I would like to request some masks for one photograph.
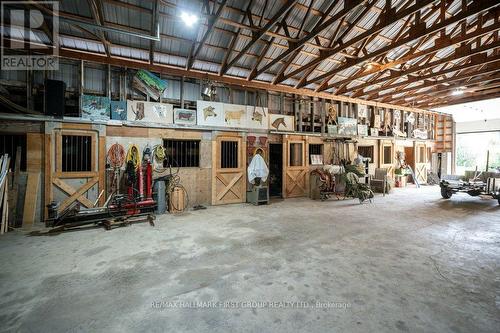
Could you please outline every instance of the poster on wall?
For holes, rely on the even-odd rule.
[[[155,123],[166,124],[173,124],[173,105],[169,104],[140,101],[127,100],[127,119],[130,121],[135,121]]]
[[[127,119],[127,109],[126,105],[127,105],[126,101],[111,101],[111,119],[113,120],[117,120],[126,121]]]
[[[247,118],[246,122],[248,128],[259,129],[268,129],[269,122],[268,119],[268,108],[263,107],[247,106],[246,109],[246,114]]]
[[[246,124],[246,111],[247,107],[245,105],[227,104],[223,104],[224,118],[224,122],[225,126],[232,127],[238,127],[243,128],[247,127]]]
[[[336,125],[327,125],[327,130],[328,134],[335,135],[339,134],[338,133],[338,126]]]
[[[415,129],[413,132],[413,137],[419,139],[428,139],[428,135],[427,131],[420,129]]]
[[[358,118],[367,118],[368,110],[367,106],[362,104],[358,104]]]
[[[351,118],[342,117],[338,117],[338,134],[341,135],[346,135],[353,136],[357,135],[357,119]]]
[[[87,95],[83,94],[82,97],[81,102],[82,118],[90,119],[95,120],[110,120],[110,98],[106,97],[91,95]]]
[[[224,126],[225,123],[224,116],[223,104],[218,102],[207,101],[197,100],[197,124],[201,126]]]
[[[294,131],[295,129],[295,121],[294,116],[285,115],[273,114],[269,114],[269,129],[271,130],[282,131]]]
[[[381,124],[381,120],[380,115],[375,115],[374,118],[374,122],[373,127],[378,130],[379,128],[380,130]]]
[[[175,124],[184,125],[188,125],[193,126],[197,124],[196,119],[197,111],[195,110],[187,109],[175,108],[174,111],[174,122]]]
[[[368,136],[368,126],[366,125],[357,125],[357,127],[358,135],[363,136]]]

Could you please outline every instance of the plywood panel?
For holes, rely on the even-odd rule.
[[[27,164],[27,172],[41,172],[42,168],[43,160],[43,147],[44,135],[39,133],[27,133]]]
[[[28,175],[26,188],[27,188],[25,197],[23,215],[23,222],[22,224],[23,228],[30,228],[34,224],[35,220],[38,197],[40,178],[40,172],[28,172]]]

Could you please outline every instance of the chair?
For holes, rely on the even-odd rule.
[[[370,180],[370,187],[373,189],[383,193],[384,197],[386,193],[389,193],[391,187],[390,186],[388,174],[388,169],[386,168],[376,168],[375,170],[375,174]]]

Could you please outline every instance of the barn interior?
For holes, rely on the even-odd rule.
[[[55,1],[1,1],[0,144],[0,316],[5,332],[112,331],[128,332],[143,331],[274,331],[399,331],[496,332],[500,326],[500,110],[500,2],[487,0],[145,0],[63,0]]]

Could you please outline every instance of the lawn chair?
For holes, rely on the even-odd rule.
[[[390,188],[390,184],[388,178],[388,169],[386,168],[376,168],[375,171],[375,175],[370,180],[370,185],[372,189],[377,191],[378,192],[382,192],[385,197],[385,193],[389,193]]]

